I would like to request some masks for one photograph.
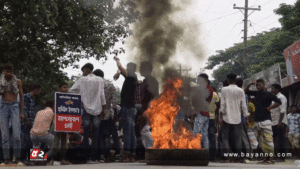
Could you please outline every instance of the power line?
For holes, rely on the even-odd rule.
[[[263,21],[266,19],[267,19],[272,16],[274,15],[274,13],[272,14],[267,17],[266,17],[263,19],[257,22],[258,23],[262,22]]]
[[[241,30],[237,37],[235,40],[236,42],[237,40],[236,39],[239,39],[238,38],[241,34],[243,31],[244,30]],[[240,38],[239,42],[240,42],[242,38]]]
[[[270,24],[267,26],[263,27],[260,25],[256,23],[252,22],[251,23],[256,25],[262,28],[257,31],[253,28],[253,31],[254,29],[254,33],[258,34],[259,32],[258,31],[263,29],[273,24],[274,22]],[[296,40],[298,38],[292,37],[282,33],[281,35],[286,36],[292,38]],[[287,31],[289,31],[297,28],[300,26],[296,26],[296,27],[286,30]],[[291,12],[289,15],[286,16],[288,16],[293,14],[295,14]],[[280,42],[276,45],[280,45],[281,43]],[[239,42],[240,44],[241,40],[240,38]],[[241,30],[240,34],[242,32]],[[273,49],[271,50],[276,50],[274,49]],[[237,39],[239,36],[238,34],[238,36]],[[252,24],[252,28],[253,26]]]
[[[211,30],[210,28],[210,30],[206,35],[203,39],[204,40],[207,36],[207,34],[209,34],[215,27],[219,20],[218,20],[212,28]],[[222,13],[221,17],[223,17],[224,13],[229,9],[230,5],[226,8],[226,10]],[[229,3],[231,4],[233,1],[233,0]]]
[[[272,1],[273,3],[277,1],[275,0],[271,0],[266,3],[261,6],[264,6]],[[282,0],[280,0],[280,1],[281,1]]]
[[[201,10],[188,7],[185,8],[188,9],[189,9],[202,12],[217,13],[223,13],[221,12],[214,12]],[[228,11],[227,13],[229,13]]]
[[[200,23],[210,8],[213,3],[213,1],[211,0],[211,2],[210,6],[209,6],[204,14],[200,20]]]
[[[262,28],[264,27],[256,23],[252,22],[251,23],[256,25]]]
[[[267,19],[274,15],[276,13],[274,13],[272,14],[257,22],[258,23],[259,23],[265,20],[266,19]],[[294,12],[289,12],[291,13],[286,16],[288,16],[296,13],[293,13],[295,12],[300,9],[296,9]],[[270,2],[270,1],[269,0],[269,2]]]
[[[250,24],[250,28],[251,26],[254,31],[255,32],[256,32],[253,26],[252,27],[252,23],[249,19]]]
[[[242,22],[237,22],[227,34],[219,43],[223,41],[231,32],[237,25],[241,23]]]
[[[236,7],[235,3],[233,9],[238,9],[242,12],[241,10],[244,10],[244,39],[244,57],[241,61],[242,65],[246,65],[247,61],[247,46],[248,36],[247,38],[248,34],[247,34],[248,32],[248,19],[249,15],[248,14],[248,10],[252,10],[253,12],[249,14],[251,15],[255,10],[259,10],[260,12],[260,5],[259,8],[249,8],[248,5],[248,0],[245,0],[245,7]],[[246,74],[243,74],[247,76],[247,71],[245,67],[243,70],[244,73]]]
[[[254,4],[253,3],[251,7],[252,7],[259,1],[257,0],[256,0]]]
[[[271,47],[263,49],[264,51],[268,50],[275,51],[277,47],[278,46],[282,44],[279,40],[278,42],[274,44],[273,43]],[[268,62],[270,60],[274,63],[276,63],[272,61],[272,59],[283,58],[278,56],[276,57],[269,58]],[[283,32],[278,36],[282,35],[295,39],[295,40],[299,38],[297,38],[288,36],[289,35],[284,35],[284,32]],[[300,27],[300,25],[298,26],[297,26],[286,31],[289,31]],[[256,60],[260,60],[265,61],[265,59],[261,58],[256,58]]]
[[[265,28],[266,28],[271,25],[279,21],[274,21],[276,22],[273,22],[270,24],[258,30],[259,31]]]
[[[251,22],[251,23],[256,25],[262,28],[257,31],[253,28],[255,32],[256,33],[258,33],[258,31],[263,29],[273,24],[274,23],[269,24],[269,25],[264,27],[258,24],[258,21],[257,23],[253,22]],[[294,15],[297,10],[298,12],[299,9],[294,10],[296,11],[291,12],[289,12],[291,13],[285,16],[287,16]],[[263,21],[268,18],[274,15],[275,14],[272,14],[268,16],[259,21],[259,22]],[[270,2],[270,1],[264,4],[264,5]],[[236,14],[234,13],[230,15]],[[287,36],[289,35],[285,35],[283,36]],[[238,11],[237,13],[239,13]],[[253,27],[253,25],[251,26]],[[240,43],[240,40],[239,41]]]
[[[267,26],[266,27],[263,27],[261,25],[257,24],[258,23],[268,18],[271,16],[275,14],[273,14],[261,20],[259,22],[256,23],[252,22],[253,24],[260,26],[263,29],[263,28],[266,28]],[[285,16],[290,16],[290,15],[296,14],[294,12],[290,12],[291,13]],[[299,10],[299,9],[296,9],[295,11]],[[276,20],[275,22],[277,22]],[[274,23],[274,22],[273,22]],[[269,26],[269,25],[268,26]],[[260,30],[261,30],[261,29]]]
[[[213,19],[209,21],[207,21],[199,25],[202,25],[210,22],[224,18],[238,13],[240,12],[234,12],[236,13],[231,13],[231,14],[220,17]]]

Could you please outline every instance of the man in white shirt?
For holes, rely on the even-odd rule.
[[[223,153],[229,153],[230,146],[228,141],[229,139],[229,133],[234,135],[232,136],[235,147],[231,147],[234,151],[240,155],[242,148],[242,134],[241,111],[241,107],[245,117],[249,115],[247,108],[245,96],[245,92],[235,84],[237,75],[233,73],[231,73],[227,75],[227,80],[230,85],[221,89],[221,97],[220,116],[221,125],[223,126],[222,131],[222,136],[224,149]]]
[[[287,108],[287,100],[285,96],[280,92],[281,88],[282,87],[278,84],[273,84],[271,90],[272,93],[274,94],[281,100],[282,104],[278,107],[274,109],[271,110],[272,125],[273,137],[275,150],[275,154],[281,153],[280,154],[286,153],[286,136],[287,118],[286,112]],[[277,161],[278,160],[280,162],[284,162],[286,158],[282,157],[278,157]],[[272,102],[272,106],[274,103],[275,102]]]
[[[249,138],[247,133],[246,122],[246,117],[242,116],[242,143],[243,151],[246,153],[250,154],[251,152],[251,146]],[[243,79],[239,78],[236,79],[236,84],[239,88],[243,89]],[[245,95],[246,104],[248,107],[248,97],[249,96]]]
[[[93,65],[91,63],[87,63],[82,67],[83,77],[79,78],[75,84],[74,84],[70,90],[72,92],[80,93],[83,105],[83,112],[82,116],[84,131],[84,140],[83,140],[85,152],[85,156],[88,160],[92,160],[88,162],[96,161],[97,157],[96,158],[97,153],[99,133],[100,128],[101,116],[106,115],[102,112],[106,112],[106,101],[104,91],[104,80],[100,77],[96,76],[92,73],[93,69]],[[92,140],[92,145],[90,148],[89,143],[90,130],[91,122],[93,127]]]

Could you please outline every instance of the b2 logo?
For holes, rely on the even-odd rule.
[[[43,151],[39,149],[31,149],[30,157],[30,161],[47,161],[47,154]]]

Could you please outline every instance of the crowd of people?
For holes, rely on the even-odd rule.
[[[111,81],[105,79],[103,70],[98,69],[94,70],[93,64],[87,63],[82,68],[83,75],[71,87],[64,81],[59,84],[58,92],[80,94],[82,98],[82,132],[77,133],[55,132],[53,128],[55,121],[54,98],[47,100],[43,108],[37,112],[35,97],[41,94],[41,86],[37,84],[32,84],[29,93],[24,94],[21,81],[13,73],[13,65],[7,63],[3,67],[3,72],[0,77],[0,93],[1,97],[0,106],[1,149],[0,154],[1,165],[13,163],[17,165],[34,165],[30,160],[30,150],[40,148],[47,152],[48,158],[47,165],[53,165],[55,160],[59,160],[61,165],[67,165],[79,163],[92,163],[120,161],[125,162],[133,162],[145,159],[145,150],[153,146],[154,141],[151,137],[151,125],[144,113],[148,108],[151,101],[159,96],[159,83],[152,75],[153,66],[151,62],[145,61],[140,64],[140,74],[144,77],[144,81],[138,81],[136,73],[136,64],[131,62],[127,64],[126,70],[121,64],[118,57],[114,57],[119,71],[114,76],[115,81],[122,75],[125,79],[121,92],[121,104],[117,105],[115,88]],[[284,154],[291,150],[296,154],[300,147],[299,143],[300,137],[300,115],[295,105],[287,106],[287,99],[280,91],[282,87],[278,84],[273,84],[270,92],[265,89],[265,80],[259,79],[243,87],[243,80],[233,73],[227,75],[220,92],[211,86],[208,74],[201,73],[197,79],[199,90],[194,92],[191,96],[191,104],[194,110],[193,123],[190,124],[193,132],[202,134],[201,146],[210,152],[210,161],[231,162],[243,162],[259,158],[265,158],[259,163],[268,164],[275,164],[274,157],[278,154],[276,160],[285,161]],[[253,91],[249,89],[251,85],[256,85],[257,90]],[[239,156],[229,157],[227,153],[235,153]],[[254,156],[257,154],[263,154],[263,156]]]
[[[284,162],[286,157],[298,156],[297,149],[299,149],[300,114],[297,113],[297,105],[291,105],[288,109],[287,98],[280,92],[282,87],[278,84],[273,84],[269,92],[265,87],[265,83],[264,79],[258,79],[250,84],[246,84],[244,88],[243,81],[241,78],[237,78],[237,74],[231,73],[227,75],[227,80],[223,81],[223,86],[219,94],[220,102],[220,106],[215,106],[214,113],[218,116],[219,122],[217,123],[218,133],[218,145],[220,156],[219,160],[222,162],[240,162],[245,163],[250,160],[259,160],[259,164],[275,164],[275,162]],[[237,156],[228,156],[223,154],[234,153],[239,155]],[[257,90],[248,90],[254,84]],[[212,160],[217,160],[213,157],[218,157],[218,155],[213,155]],[[217,146],[212,145],[215,147],[209,147],[214,150]],[[211,151],[213,154],[215,151]]]

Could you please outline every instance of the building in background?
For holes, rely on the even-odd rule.
[[[287,77],[283,79],[282,80],[282,84],[283,90],[287,92],[288,94],[288,103],[289,105],[296,104],[299,109],[300,109],[300,40],[299,40],[284,50],[285,59],[286,63],[287,71]]]

